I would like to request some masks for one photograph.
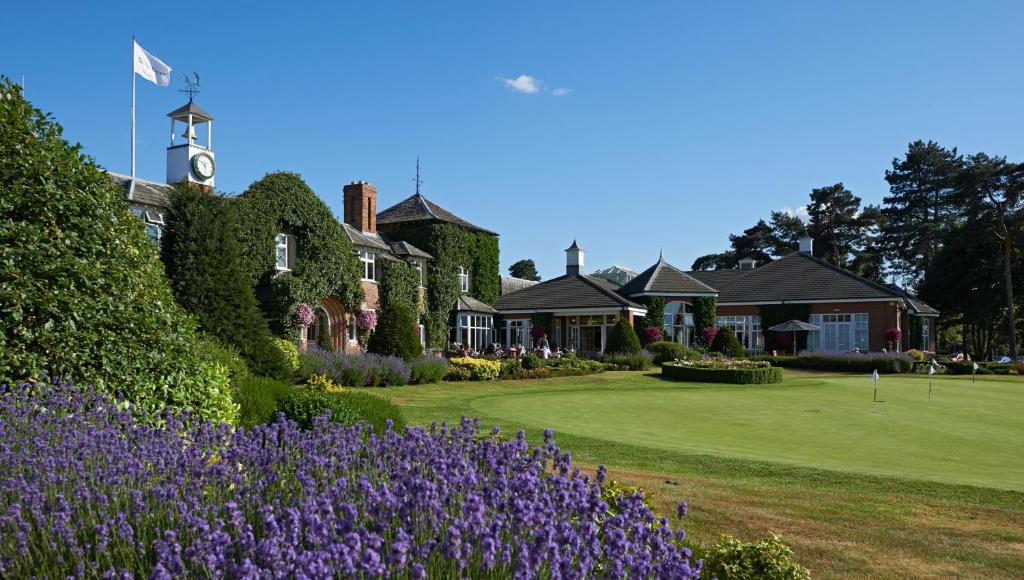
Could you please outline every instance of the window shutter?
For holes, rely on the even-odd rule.
[[[287,267],[290,269],[294,269],[297,261],[297,238],[293,235],[287,235],[288,259]]]

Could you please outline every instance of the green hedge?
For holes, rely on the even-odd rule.
[[[280,411],[280,402],[296,391],[296,387],[286,382],[263,377],[246,377],[235,381],[233,392],[234,400],[239,406],[238,426],[248,428],[270,423],[275,419]]]
[[[671,379],[691,382],[714,383],[747,384],[769,384],[783,382],[783,369],[776,367],[745,369],[705,369],[664,364],[662,368],[662,376]]]
[[[351,390],[340,392],[319,391],[299,388],[281,401],[280,409],[290,419],[296,421],[301,429],[308,429],[312,427],[315,419],[330,411],[332,420],[351,426],[361,421],[369,424],[377,434],[385,432],[387,420],[392,420],[394,430],[399,431],[405,428],[405,421],[400,408],[388,400],[378,396],[363,392]]]
[[[679,359],[688,360],[697,360],[702,358],[701,354],[681,344],[670,341],[663,340],[654,342],[647,346],[647,350],[653,355],[653,363],[659,365]]]

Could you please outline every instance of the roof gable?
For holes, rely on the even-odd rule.
[[[521,310],[542,311],[565,310],[596,308],[642,308],[644,307],[618,294],[616,285],[600,279],[584,275],[564,275],[500,296],[495,304],[497,311],[514,311]]]
[[[735,303],[799,301],[827,302],[841,300],[875,300],[900,298],[893,291],[807,254],[796,252],[752,270],[725,270],[690,273],[707,284],[713,284],[719,291],[718,304]]]
[[[475,225],[465,220],[432,202],[422,195],[418,193],[378,213],[377,218],[377,226],[417,221],[439,221],[456,225],[477,231],[494,235],[498,235],[497,233]]]
[[[648,293],[652,294],[705,295],[712,295],[716,293],[715,289],[669,264],[661,257],[658,262],[619,288],[618,292],[625,296],[636,296]]]

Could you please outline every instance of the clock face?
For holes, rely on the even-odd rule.
[[[191,158],[191,166],[194,174],[202,180],[210,179],[215,174],[215,166],[214,159],[207,153],[198,153]]]

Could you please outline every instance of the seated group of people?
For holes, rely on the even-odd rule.
[[[519,343],[512,344],[507,349],[502,347],[500,343],[491,343],[486,349],[483,354],[502,357],[513,358],[521,358],[527,354],[533,353],[545,359],[554,358],[560,358],[564,354],[573,353],[574,351],[570,349],[564,350],[560,347],[552,351],[546,333],[536,340],[533,348]],[[473,356],[479,353],[472,349],[462,349],[466,356]]]

